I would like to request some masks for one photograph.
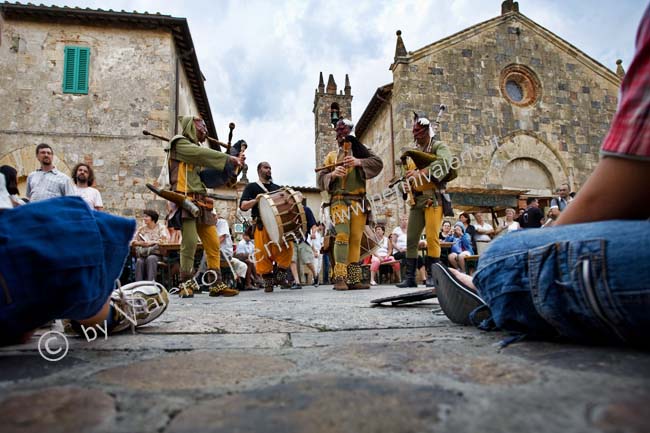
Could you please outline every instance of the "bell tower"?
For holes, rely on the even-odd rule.
[[[335,126],[337,121],[341,118],[347,118],[352,120],[351,107],[352,97],[351,92],[351,88],[348,75],[345,76],[345,88],[337,94],[337,86],[332,74],[329,75],[328,81],[326,87],[323,78],[323,73],[321,72],[319,78],[319,82],[318,87],[315,92],[313,111],[315,118],[315,154],[317,167],[322,165],[325,157],[329,152],[336,149],[336,139]]]

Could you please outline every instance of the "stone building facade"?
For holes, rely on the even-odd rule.
[[[378,217],[394,225],[398,216],[407,210],[401,199],[385,190],[390,180],[401,172],[396,166],[403,148],[413,146],[411,127],[414,110],[435,120],[441,104],[447,105],[447,111],[442,115],[438,134],[460,160],[459,177],[451,184],[457,192],[454,196],[455,204],[480,204],[481,196],[506,194],[510,191],[526,191],[530,195],[550,197],[561,183],[568,182],[574,191],[580,188],[597,163],[599,149],[616,108],[620,77],[575,47],[520,13],[516,2],[504,1],[501,15],[409,53],[398,30],[395,56],[390,68],[393,74],[393,82],[378,88],[356,125],[357,137],[385,159],[385,168],[381,175],[369,182],[369,193],[382,198],[378,203]]]
[[[165,215],[165,200],[156,199],[144,185],[157,179],[164,159],[161,141],[143,136],[142,129],[171,138],[177,131],[176,115],[200,115],[205,119],[211,136],[217,136],[187,21],[182,18],[160,15],[0,3],[0,99],[2,103],[0,114],[0,165],[7,164],[15,167],[23,184],[28,174],[39,166],[34,153],[37,143],[48,143],[55,151],[55,167],[67,173],[78,162],[87,162],[95,169],[96,187],[101,191],[106,211],[127,216],[140,215],[144,208],[153,208]],[[88,49],[86,89],[64,90],[64,61],[68,60],[66,52],[74,48]]]

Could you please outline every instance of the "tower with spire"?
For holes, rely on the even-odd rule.
[[[328,152],[335,149],[336,143],[336,136],[334,127],[339,118],[348,118],[352,120],[351,106],[352,98],[350,82],[347,73],[345,76],[345,84],[343,90],[337,91],[337,85],[332,74],[329,75],[326,86],[323,77],[323,73],[320,72],[318,87],[315,91],[315,96],[313,110],[315,121],[315,148],[316,166],[322,165],[324,159]]]

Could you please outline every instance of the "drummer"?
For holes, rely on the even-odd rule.
[[[331,166],[338,162],[344,163],[331,169],[319,172],[318,182],[320,189],[326,191],[331,195],[330,214],[336,229],[336,235],[334,249],[334,290],[366,289],[370,286],[362,282],[361,276],[360,255],[361,238],[370,209],[366,196],[366,180],[371,179],[378,175],[384,166],[382,160],[359,141],[352,133],[354,125],[349,119],[340,119],[336,126],[336,139],[338,143],[338,149],[331,152],[325,157],[324,166]]]
[[[273,286],[277,284],[288,288],[287,278],[293,255],[293,242],[284,242],[276,243],[271,240],[263,225],[260,215],[257,197],[261,194],[275,191],[282,188],[272,182],[271,167],[268,162],[260,162],[257,167],[259,181],[249,183],[243,191],[240,203],[240,209],[245,212],[252,209],[251,216],[255,224],[254,237],[255,251],[254,255],[256,271],[264,280],[265,286],[265,292],[273,292]],[[274,275],[273,268],[274,261],[277,265],[277,270]]]

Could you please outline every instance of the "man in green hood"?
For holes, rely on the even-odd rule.
[[[199,175],[202,168],[206,167],[222,171],[225,175],[233,174],[236,167],[242,165],[244,157],[235,157],[199,145],[207,138],[207,128],[203,119],[191,116],[178,116],[182,129],[182,135],[175,136],[169,141],[170,149],[169,167],[171,190],[185,195],[199,207],[200,213],[196,218],[184,209],[179,209],[174,217],[182,219],[182,239],[180,253],[180,261],[181,281],[179,295],[184,298],[191,297],[199,286],[193,278],[193,267],[195,254],[199,237],[201,240],[206,256],[208,271],[203,282],[211,285],[210,296],[234,296],[238,294],[237,290],[228,287],[222,282],[220,272],[220,244],[216,229],[216,219],[212,212],[214,201],[205,195],[207,191]]]

